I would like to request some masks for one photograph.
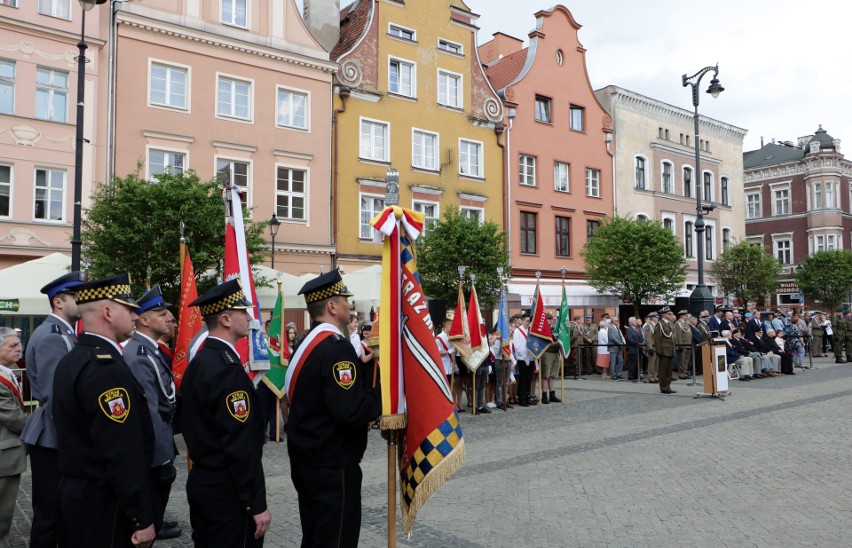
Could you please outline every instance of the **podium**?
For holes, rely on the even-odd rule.
[[[704,392],[697,393],[695,398],[704,397],[709,397],[723,399],[725,395],[729,394],[729,380],[728,367],[726,355],[726,344],[723,339],[712,339],[707,344],[702,345],[703,379],[703,384]]]

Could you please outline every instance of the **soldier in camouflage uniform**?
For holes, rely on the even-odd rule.
[[[837,309],[833,326],[832,350],[835,358],[835,363],[847,363],[843,356],[846,342],[852,333],[848,332],[849,327],[843,313],[843,309]]]

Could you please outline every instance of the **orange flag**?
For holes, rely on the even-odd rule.
[[[202,320],[198,307],[189,307],[188,304],[192,302],[198,297],[194,271],[190,256],[187,250],[181,276],[181,289],[179,301],[179,322],[173,361],[173,370],[175,385],[179,389],[189,361],[189,350],[192,340],[202,327]]]

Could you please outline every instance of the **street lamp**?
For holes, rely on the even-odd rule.
[[[280,223],[275,212],[273,212],[272,216],[269,222],[269,227],[271,238],[271,267],[274,271],[275,265],[275,239],[280,227]]]
[[[77,93],[76,116],[75,163],[74,202],[71,247],[72,254],[71,261],[71,271],[80,271],[81,245],[81,217],[82,183],[83,131],[84,97],[85,63],[89,62],[85,55],[87,45],[85,41],[85,13],[97,5],[104,4],[108,0],[78,0],[82,9],[80,41],[77,45],[78,49],[77,64]]]
[[[714,298],[704,283],[704,235],[705,229],[704,216],[715,209],[715,205],[702,205],[701,195],[703,178],[700,169],[700,139],[698,107],[699,103],[699,89],[701,80],[706,73],[713,71],[713,77],[707,91],[715,99],[724,89],[718,81],[718,65],[705,67],[692,76],[682,75],[682,87],[691,86],[694,109],[694,129],[696,205],[696,222],[694,227],[697,243],[697,255],[698,281],[690,297],[690,310],[694,315],[703,310],[713,310]]]

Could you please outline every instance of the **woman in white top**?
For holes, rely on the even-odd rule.
[[[607,379],[610,375],[609,373],[610,359],[608,347],[608,324],[606,320],[602,320],[599,324],[599,329],[597,339],[598,344],[597,349],[597,358],[596,365],[602,369],[602,378]]]

